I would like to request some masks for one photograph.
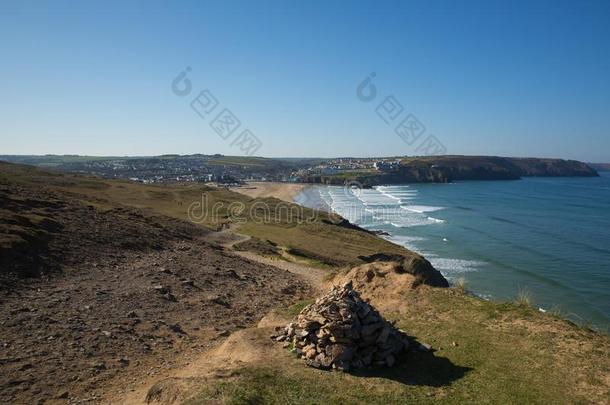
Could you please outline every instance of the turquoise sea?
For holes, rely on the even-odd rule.
[[[527,178],[515,181],[473,181],[444,184],[416,184],[381,186],[370,189],[349,188],[332,186],[317,186],[307,189],[296,198],[296,202],[311,207],[325,206],[364,228],[388,232],[383,237],[422,254],[451,281],[464,277],[467,289],[486,299],[512,300],[523,290],[529,292],[536,307],[543,311],[560,310],[563,316],[580,323],[590,324],[606,330],[610,327],[610,172],[601,172],[598,178]]]

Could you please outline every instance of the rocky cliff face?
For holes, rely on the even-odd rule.
[[[449,283],[441,273],[433,267],[429,261],[422,256],[415,254],[407,257],[402,255],[384,253],[380,253],[369,256],[359,256],[360,259],[367,263],[392,263],[391,269],[395,274],[409,274],[414,277],[412,287],[424,284],[435,287],[449,287]],[[353,275],[352,279],[359,278]]]
[[[565,177],[572,176],[587,177],[598,176],[597,172],[585,163],[573,160],[530,158],[515,158],[476,156],[437,156],[431,157],[404,158],[399,167],[390,171],[370,172],[354,172],[353,176],[348,175],[336,176],[313,176],[306,180],[310,182],[334,185],[341,185],[348,181],[356,181],[367,187],[383,184],[410,183],[445,183],[460,180],[516,180],[526,176],[557,177]]]
[[[516,167],[519,171],[521,176],[561,177],[566,177],[570,176],[579,177],[593,177],[598,176],[597,171],[585,163],[573,160],[553,159],[519,158],[511,158],[510,160]]]
[[[588,163],[588,167],[589,166],[595,170],[600,171],[610,171],[610,163]]]

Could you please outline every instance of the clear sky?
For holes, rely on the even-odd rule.
[[[218,111],[228,107],[241,122],[240,130],[249,129],[262,141],[258,156],[371,156],[415,154],[416,144],[408,145],[376,114],[376,106],[391,94],[404,108],[403,115],[412,114],[446,146],[447,153],[558,157],[610,162],[610,1],[478,1],[367,2],[293,1],[201,1],[39,2],[5,0],[0,3],[0,154],[49,154],[135,155],[208,153],[241,154],[230,139],[224,140],[209,126]],[[203,89],[209,89],[219,102],[217,109],[202,119],[189,104]],[[356,87],[373,71],[378,98],[365,104],[356,95]],[[172,80],[189,65],[192,94],[180,98],[172,92]]]

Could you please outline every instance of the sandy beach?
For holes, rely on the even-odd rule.
[[[249,182],[244,186],[232,188],[232,190],[249,196],[253,198],[263,197],[274,197],[287,202],[294,202],[294,197],[300,193],[304,189],[309,186],[306,184],[271,182]]]

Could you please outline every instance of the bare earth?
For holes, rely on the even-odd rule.
[[[67,195],[0,182],[0,237],[0,313],[0,403],[115,403],[145,383],[147,388],[170,370],[182,367],[197,355],[219,345],[234,332],[254,325],[274,308],[311,295],[307,280],[280,268],[245,259],[230,250],[230,241],[240,238],[224,232],[211,232],[188,223],[124,207],[101,211],[83,204]],[[23,235],[33,242],[22,248],[3,249],[13,235]],[[45,270],[37,277],[16,277],[18,273],[33,274],[40,268]],[[28,257],[40,258],[41,263],[27,261]]]
[[[268,338],[274,327],[286,324],[289,318],[272,310],[259,320],[258,325],[234,330],[224,339],[220,339],[196,353],[191,352],[188,359],[172,364],[149,377],[145,377],[133,382],[128,390],[118,391],[118,396],[109,391],[100,402],[126,405],[156,403],[171,404],[180,402],[197,392],[207,382],[216,378],[229,378],[240,366],[264,363],[285,353]],[[303,291],[314,291],[319,294],[325,287],[323,270],[300,264],[266,258],[251,252],[241,252],[232,250],[234,245],[250,238],[248,236],[235,233],[231,228],[217,233],[219,240],[226,251],[255,263],[285,272],[286,276],[296,278]]]
[[[304,184],[271,182],[250,182],[245,186],[233,188],[232,190],[253,198],[257,198],[274,197],[287,202],[294,202],[294,198],[308,185]]]

